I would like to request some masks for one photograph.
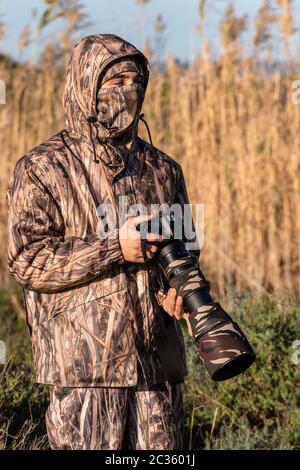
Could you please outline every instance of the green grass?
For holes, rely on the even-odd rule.
[[[278,306],[278,302],[267,299],[258,299],[248,296],[235,296],[229,300],[222,302],[246,334],[257,355],[257,360],[247,372],[228,381],[217,383],[212,382],[197,357],[191,339],[187,340],[189,375],[184,386],[187,423],[190,427],[193,414],[193,429],[192,438],[193,446],[209,449],[300,449],[300,365],[294,365],[291,360],[293,351],[292,342],[300,337],[299,303],[295,302]]]
[[[10,301],[10,291],[5,291],[0,294],[0,339],[5,340],[7,353],[7,362],[5,366],[0,366],[0,449],[42,449],[48,447],[46,432],[43,416],[46,410],[48,402],[48,392],[47,387],[36,384],[32,373],[31,360],[31,347],[29,335],[25,321],[17,316]],[[19,299],[22,303],[21,291],[17,291]]]
[[[186,421],[186,445],[194,449],[300,449],[300,365],[294,365],[291,360],[293,340],[300,338],[299,302],[290,301],[282,305],[268,299],[258,299],[250,295],[239,296],[232,294],[221,302],[223,306],[240,325],[246,334],[257,354],[257,361],[245,374],[222,383],[212,382],[199,359],[191,339],[185,330],[189,372],[184,385],[184,397]],[[25,321],[17,317],[10,300],[11,291],[0,292],[0,339],[6,341],[8,361],[5,367],[0,366],[0,449],[47,449],[48,445],[44,420],[44,416],[48,403],[48,388],[34,383],[31,365],[31,345]],[[18,291],[20,302],[22,297]]]

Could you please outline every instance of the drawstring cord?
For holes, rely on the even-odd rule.
[[[94,158],[94,162],[98,164],[101,161],[106,167],[111,168],[116,168],[120,165],[118,164],[110,164],[103,159],[99,155],[97,159],[95,140],[93,137],[92,130],[92,124],[96,123],[98,119],[94,116],[90,116],[86,118],[89,126],[89,130],[90,140],[92,145]],[[98,141],[103,148],[107,156],[109,157],[109,154],[107,148],[108,147],[115,151],[120,159],[120,160],[122,164],[123,160],[118,151],[112,146],[108,144],[105,145],[105,144],[98,139]],[[98,129],[96,126],[97,138],[98,136]]]
[[[100,160],[97,158],[95,143],[95,141],[93,138],[92,130],[92,126],[97,120],[98,119],[94,116],[90,116],[86,118],[89,126],[89,130],[90,140],[92,145],[94,158],[94,162],[98,164],[100,163],[100,161],[106,166],[111,167],[115,167],[119,165],[110,165],[99,156],[100,159]],[[144,118],[144,113],[140,113],[139,119],[143,122],[146,127],[151,145],[153,145],[150,129],[148,125],[148,124]],[[103,142],[98,141],[100,142],[100,143],[103,147],[107,155],[107,149]],[[97,132],[98,134],[98,130],[97,128]]]
[[[149,127],[145,119],[144,118],[144,113],[141,113],[139,119],[145,124],[148,134],[151,145],[153,145],[152,139]]]
[[[96,163],[100,163],[100,162],[97,158],[96,150],[95,145],[95,144],[92,133],[92,124],[97,120],[95,116],[89,116],[87,119],[87,121],[89,125],[90,140],[92,144],[94,157],[94,162]]]

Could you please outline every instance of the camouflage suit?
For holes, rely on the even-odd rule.
[[[103,450],[133,449],[140,450],[148,449],[155,450],[183,449],[183,410],[181,389],[179,383],[171,386],[166,382],[143,387],[140,383],[135,387],[124,387],[108,388],[102,387],[80,388],[65,388],[54,386],[50,387],[50,404],[47,411],[46,420],[49,441],[52,449],[59,449],[76,450],[80,449]]]
[[[8,221],[8,270],[23,288],[27,317],[32,343],[34,367],[37,382],[51,385],[51,401],[47,416],[50,442],[53,448],[98,448],[110,446],[120,448],[125,416],[125,405],[133,410],[129,427],[133,430],[132,422],[138,414],[138,429],[150,429],[150,444],[143,437],[136,440],[142,448],[174,446],[174,426],[182,422],[182,412],[180,383],[172,386],[166,382],[164,372],[154,341],[155,327],[164,328],[163,312],[155,307],[149,293],[149,280],[158,291],[154,262],[147,272],[145,265],[125,262],[120,245],[117,227],[110,238],[100,239],[96,234],[99,220],[98,206],[126,194],[129,204],[141,203],[147,206],[163,199],[167,204],[188,202],[181,168],[173,159],[137,136],[138,119],[134,121],[129,134],[117,136],[104,131],[97,120],[97,91],[102,72],[121,58],[136,57],[143,68],[146,90],[149,73],[149,65],[145,56],[129,43],[113,35],[94,35],[83,39],[73,49],[68,67],[63,102],[66,120],[66,128],[31,150],[18,160],[9,184],[7,195]],[[184,345],[180,323],[173,317],[177,338],[175,344],[180,349],[185,370],[182,380],[187,372]],[[111,425],[115,430],[111,438],[103,435]],[[134,392],[139,385],[146,389],[141,392]],[[150,391],[152,386],[161,387],[160,391]],[[70,392],[62,399],[58,399],[66,390]],[[86,119],[93,116],[93,124]],[[150,425],[147,417],[151,413]],[[172,412],[176,420],[170,419]],[[110,143],[104,146],[101,141]]]

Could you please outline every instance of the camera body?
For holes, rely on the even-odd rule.
[[[182,223],[181,219],[177,221],[172,213],[166,213],[140,224],[141,239],[146,240],[148,233],[155,233],[163,236],[163,241],[155,243],[159,248],[153,261],[158,263],[170,287],[176,288],[177,295],[182,296],[185,311],[189,313],[189,318],[196,346],[200,357],[213,380],[218,381],[226,380],[243,372],[255,361],[256,356],[246,337],[239,327],[223,309],[219,303],[214,302],[210,294],[210,284],[200,270],[199,261],[187,248],[184,240],[175,238],[175,223]]]

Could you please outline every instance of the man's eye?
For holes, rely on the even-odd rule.
[[[124,80],[120,78],[121,79],[115,79],[115,80],[111,82],[111,87],[116,87],[125,85],[124,84]],[[138,83],[143,84],[144,80],[143,81],[143,77],[137,77],[132,80],[133,83]]]

